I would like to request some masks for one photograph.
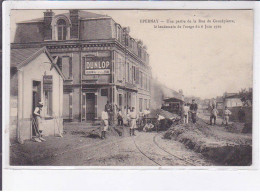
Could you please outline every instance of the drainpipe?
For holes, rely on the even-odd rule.
[[[18,69],[18,96],[17,105],[18,103],[17,110],[18,114],[17,115],[17,127],[16,132],[17,136],[17,140],[19,143],[23,143],[23,139],[22,141],[20,132],[22,123],[23,113],[23,84],[22,85],[23,81],[23,71],[20,69]]]

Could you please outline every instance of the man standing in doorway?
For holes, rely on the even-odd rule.
[[[192,103],[190,106],[191,118],[193,123],[196,123],[196,118],[198,106],[197,105],[195,102],[195,98],[194,100],[193,98]]]

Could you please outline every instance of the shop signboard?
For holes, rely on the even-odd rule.
[[[85,74],[88,75],[106,75],[111,74],[111,61],[110,57],[86,57],[85,60]]]
[[[52,91],[53,85],[53,76],[51,75],[44,75],[43,78],[43,90]]]

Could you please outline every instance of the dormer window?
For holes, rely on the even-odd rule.
[[[59,19],[57,23],[58,39],[59,40],[66,40],[67,34],[67,26],[65,20],[61,19]]]
[[[64,15],[58,15],[57,17],[56,15],[52,22],[52,39],[57,41],[70,40],[70,35],[71,21]]]

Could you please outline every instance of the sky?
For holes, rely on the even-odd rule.
[[[150,56],[150,64],[153,76],[168,87],[177,91],[181,88],[185,96],[194,96],[202,98],[212,98],[218,96],[222,96],[224,92],[237,92],[242,88],[247,88],[252,87],[253,81],[253,13],[249,10],[165,10],[88,10],[91,12],[98,13],[110,16],[123,27],[130,27],[130,34],[133,38],[142,40]],[[11,13],[11,42],[13,42],[16,26],[16,22],[43,17],[43,10],[13,10]],[[188,20],[200,20],[211,20],[211,26],[219,25],[219,23],[213,23],[213,20],[220,20],[224,19],[233,20],[235,23],[222,24],[220,29],[195,29],[183,28],[183,26],[199,24],[187,24]],[[165,21],[159,25],[166,24],[167,19],[173,21],[180,20],[185,20],[186,23],[178,23],[182,28],[178,29],[153,28],[157,24],[145,23],[140,23],[144,19]],[[56,14],[67,12],[66,10],[54,10]]]

